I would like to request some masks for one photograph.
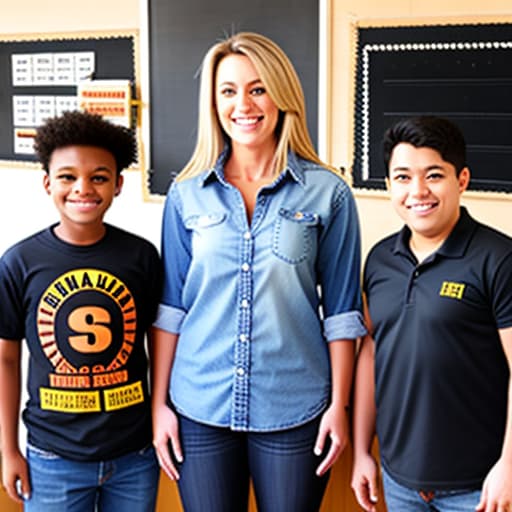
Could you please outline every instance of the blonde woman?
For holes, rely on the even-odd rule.
[[[192,157],[169,190],[164,211],[162,249],[165,271],[164,290],[155,327],[153,363],[153,408],[154,442],[161,465],[171,479],[178,480],[182,502],[186,512],[223,512],[247,510],[249,481],[252,477],[259,512],[311,512],[319,509],[330,469],[345,447],[348,435],[347,413],[353,365],[354,339],[364,334],[360,298],[360,245],[357,212],[348,184],[318,158],[307,133],[303,92],[290,60],[276,44],[260,34],[240,33],[214,45],[204,57],[200,87],[198,141]]]

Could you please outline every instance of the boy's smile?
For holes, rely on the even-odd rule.
[[[49,167],[49,172],[44,178],[44,185],[47,192],[51,195],[60,215],[60,224],[56,227],[55,232],[59,237],[70,243],[86,245],[98,241],[104,234],[103,218],[113,199],[121,190],[122,182],[122,176],[117,175],[115,158],[109,151],[97,147],[76,145],[56,149],[51,156]]]

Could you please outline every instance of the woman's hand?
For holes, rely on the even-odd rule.
[[[344,407],[340,406],[331,405],[325,412],[322,417],[314,449],[314,453],[319,456],[323,451],[328,437],[330,442],[329,451],[320,464],[316,471],[317,476],[321,476],[329,470],[339,457],[345,448],[348,441],[348,421],[347,412]]]
[[[171,480],[179,480],[179,473],[174,462],[182,463],[183,457],[179,436],[179,429],[177,416],[167,405],[163,404],[153,408],[153,444],[156,450],[158,460],[161,467]]]

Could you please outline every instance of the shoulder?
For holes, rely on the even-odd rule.
[[[211,171],[204,171],[197,175],[177,181],[173,181],[169,187],[166,197],[166,204],[168,205],[172,204],[178,211],[181,211],[183,203],[201,195],[208,189],[205,184]]]
[[[475,233],[478,241],[484,240],[493,243],[494,246],[501,247],[506,250],[512,250],[512,237],[503,232],[498,230],[491,226],[482,223],[474,220],[476,227],[476,231]]]
[[[338,185],[345,188],[350,188],[348,184],[341,174],[336,173],[333,169],[319,163],[308,160],[295,156],[295,158],[292,165],[297,165],[304,173],[304,177],[307,182],[311,182],[313,183],[318,181],[322,182],[331,183],[334,185]]]
[[[131,252],[135,248],[140,248],[148,251],[149,252],[157,252],[155,245],[147,239],[137,234],[130,232],[119,227],[108,224],[106,224],[109,240],[116,244],[131,248]]]
[[[324,196],[330,195],[331,199],[330,201],[333,211],[336,211],[344,205],[346,206],[354,203],[354,200],[351,188],[347,182],[343,177],[324,165],[294,156],[292,171],[296,170],[297,174],[303,181],[304,187],[307,193],[314,195],[315,192]]]
[[[43,239],[47,239],[48,237],[50,228],[45,228],[45,229],[28,236],[22,239],[11,246],[7,248],[2,256],[2,261],[11,261],[35,249],[35,246],[39,246]]]
[[[512,254],[512,238],[508,235],[488,225],[471,218],[469,221],[472,225],[473,229],[468,248],[467,254],[474,257],[480,257],[485,261],[491,261],[498,262],[509,258]]]
[[[381,261],[382,259],[387,258],[389,254],[391,254],[396,245],[400,232],[397,232],[387,236],[374,244],[369,251],[366,260],[367,264]]]

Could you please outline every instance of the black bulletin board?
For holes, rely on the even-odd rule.
[[[51,53],[92,51],[95,55],[95,72],[93,78],[98,79],[127,79],[133,81],[132,98],[136,97],[136,81],[134,55],[135,49],[133,36],[128,35],[114,36],[82,35],[78,38],[64,37],[44,39],[37,38],[12,41],[0,41],[0,160],[11,161],[35,161],[35,155],[19,154],[14,153],[13,110],[13,95],[47,95],[56,96],[60,95],[73,96],[77,93],[77,86],[13,86],[12,75],[11,56],[17,54]]]
[[[432,114],[449,118],[460,126],[466,138],[469,167],[472,175],[470,189],[484,191],[512,191],[512,24],[473,24],[460,25],[358,28],[355,127],[354,185],[363,188],[384,188],[386,172],[382,158],[381,142],[384,131],[397,120],[413,115]]]
[[[308,125],[314,144],[317,138],[318,86],[318,27],[319,23],[318,0],[254,0],[249,2],[237,0],[188,0],[172,2],[168,0],[148,0],[149,37],[150,115],[150,158],[148,176],[150,192],[154,194],[165,194],[172,179],[181,170],[192,154],[196,138],[197,110],[199,79],[198,74],[202,58],[210,46],[227,35],[241,31],[254,31],[269,37],[282,47],[296,68],[305,93]]]

